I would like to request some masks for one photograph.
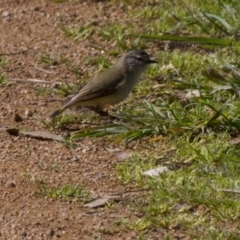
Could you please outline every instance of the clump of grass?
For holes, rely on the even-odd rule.
[[[8,62],[8,60],[4,59],[0,54],[0,68],[4,68],[7,64]]]
[[[7,80],[3,74],[0,74],[0,85],[3,85],[7,83]]]
[[[36,93],[37,95],[41,96],[45,96],[45,97],[50,95],[50,93],[51,95],[53,91],[54,90],[48,87],[38,87]]]
[[[39,63],[44,65],[45,67],[54,66],[61,64],[65,64],[69,61],[68,60],[63,54],[59,54],[58,56],[51,56],[51,55],[47,53],[48,54],[41,55],[39,62]]]
[[[3,68],[7,65],[8,61],[6,60],[0,55],[0,68]],[[0,74],[0,85],[3,85],[7,83],[7,80],[4,74]]]
[[[65,185],[61,187],[57,186],[48,186],[38,181],[36,183],[38,188],[38,192],[37,193],[41,196],[45,196],[49,198],[56,199],[63,199],[68,201],[76,199],[82,203],[86,203],[85,202],[90,200],[90,193],[79,185],[75,186],[70,185]]]
[[[118,46],[119,49],[123,51],[128,51],[134,49],[144,49],[146,46],[144,41],[143,41],[138,38],[131,39],[131,36],[134,31],[132,30],[134,29],[133,25],[129,23],[127,24],[123,24],[111,23],[113,24],[109,24],[105,27],[100,30],[99,34],[103,39],[105,41],[110,41],[114,39],[115,44],[114,42],[113,44]]]
[[[55,164],[49,165],[48,163],[41,161],[37,164],[37,166],[40,170],[49,171],[56,171],[57,173],[58,169],[58,162],[54,163]]]
[[[83,26],[60,26],[61,30],[69,37],[76,41],[88,38],[93,34],[93,26],[92,28],[91,24],[87,24]]]

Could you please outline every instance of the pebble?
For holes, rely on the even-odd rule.
[[[47,232],[47,235],[52,237],[54,234],[55,233],[53,229],[49,229]]]
[[[16,186],[15,182],[14,182],[10,180],[6,182],[8,183],[5,184],[6,187],[16,187]]]
[[[22,230],[21,235],[23,236],[27,236],[27,232],[24,230]]]
[[[71,135],[69,131],[67,131],[61,134],[61,136],[65,138],[72,136]]]
[[[9,11],[3,11],[2,13],[2,17],[9,17],[11,15]]]
[[[35,11],[40,11],[42,9],[38,6],[35,6],[35,8],[34,6],[32,10]]]
[[[79,157],[75,156],[74,155],[73,160],[74,162],[78,162],[80,160]]]
[[[14,118],[15,123],[16,122],[20,122],[24,120],[23,119],[18,113],[15,113]]]
[[[7,11],[3,11],[2,14],[2,16],[3,20],[7,22],[7,21],[11,21],[11,13]]]
[[[51,88],[58,89],[60,88],[58,87],[60,87],[62,83],[58,82],[54,82],[51,86]]]
[[[25,112],[25,116],[28,117],[32,117],[33,116],[33,112],[28,109],[26,109]]]

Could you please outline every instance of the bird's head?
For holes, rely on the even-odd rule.
[[[145,70],[149,64],[156,63],[158,62],[156,60],[152,60],[149,55],[145,51],[141,50],[134,50],[124,54],[121,58],[119,62],[119,64],[124,65],[125,68],[129,71],[134,71]]]

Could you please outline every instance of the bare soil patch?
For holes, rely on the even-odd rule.
[[[115,164],[120,161],[112,151],[107,151],[105,147],[113,149],[117,148],[111,142],[101,139],[85,139],[77,142],[75,148],[69,148],[62,143],[51,141],[44,141],[24,136],[13,136],[2,130],[0,134],[0,183],[1,194],[0,201],[1,210],[0,217],[0,239],[7,239],[92,239],[134,239],[135,233],[130,232],[115,223],[132,215],[125,209],[125,201],[135,197],[131,194],[118,195],[126,190],[119,182],[116,175]],[[86,68],[83,59],[90,55],[98,55],[102,52],[93,49],[90,42],[86,41],[75,42],[65,36],[59,25],[65,23],[84,24],[86,20],[94,22],[96,29],[112,21],[125,17],[124,6],[118,6],[104,2],[84,1],[80,3],[64,3],[58,4],[48,1],[17,1],[1,0],[0,9],[0,54],[7,62],[6,66],[0,70],[8,79],[41,79],[50,83],[26,83],[19,81],[12,81],[0,87],[1,108],[0,113],[0,128],[15,128],[32,131],[36,130],[49,131],[39,120],[46,117],[58,106],[60,102],[47,102],[52,97],[38,94],[39,89],[49,86],[55,82],[75,83],[80,77],[71,72],[61,60],[63,56],[68,59],[69,63],[80,68],[83,73]],[[119,195],[120,199],[111,206],[91,209],[84,207],[77,201],[55,200],[45,197],[39,196],[36,180],[49,186],[80,185],[89,190],[96,196]],[[42,56],[47,54],[60,62],[45,69],[40,60]],[[96,69],[92,69],[93,76]],[[15,117],[17,113],[21,118]],[[101,40],[96,39],[96,44]]]

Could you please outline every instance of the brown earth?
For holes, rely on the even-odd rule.
[[[118,157],[118,153],[132,152],[116,145],[107,140],[101,139],[84,139],[77,142],[72,149],[61,143],[52,141],[45,141],[25,136],[17,136],[11,135],[3,128],[14,128],[32,131],[40,130],[49,131],[39,120],[49,115],[61,103],[47,101],[51,95],[45,97],[37,93],[40,88],[49,87],[55,82],[64,82],[73,83],[84,77],[86,67],[92,76],[98,70],[93,67],[89,69],[83,61],[86,57],[103,54],[100,50],[94,49],[93,45],[102,48],[101,39],[96,38],[94,43],[87,40],[74,41],[66,36],[59,26],[61,24],[73,24],[80,25],[90,21],[96,30],[106,25],[108,21],[112,22],[128,18],[124,13],[125,4],[112,4],[104,2],[90,1],[82,1],[78,3],[64,3],[58,4],[45,0],[0,0],[0,57],[8,61],[5,67],[0,70],[8,79],[42,79],[50,83],[27,83],[16,81],[10,81],[5,85],[0,85],[0,98],[1,102],[0,119],[0,187],[1,191],[0,202],[0,239],[8,240],[21,239],[126,239],[136,239],[136,233],[116,223],[125,219],[134,219],[133,213],[126,208],[126,204],[136,198],[137,193],[128,193],[126,187],[118,181],[115,167],[117,162],[123,161]],[[64,199],[55,200],[38,195],[37,181],[48,186],[80,185],[91,191],[93,196],[118,195],[118,200],[109,206],[94,208],[87,208],[77,201],[68,201]],[[45,68],[40,61],[41,57],[47,54],[55,59],[60,59],[58,63]],[[60,62],[62,56],[68,59],[68,63],[79,68],[83,76],[78,76],[70,71],[65,64]],[[152,235],[152,240],[156,236],[161,237],[161,231]],[[22,119],[16,119],[16,114],[20,115]]]

